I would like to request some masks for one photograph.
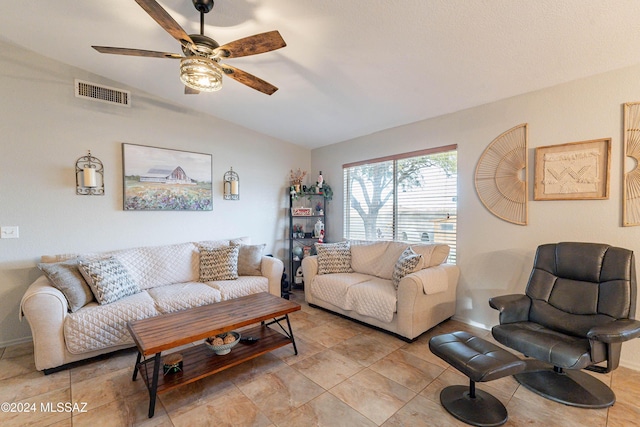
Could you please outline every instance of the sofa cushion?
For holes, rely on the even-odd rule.
[[[261,276],[261,263],[264,250],[267,244],[255,245],[243,245],[245,244],[239,246],[238,263],[238,276]]]
[[[373,277],[368,280],[349,287],[346,297],[346,305],[359,314],[371,317],[387,323],[392,321],[394,313],[397,311],[397,294],[390,280],[382,279],[377,277]]]
[[[370,280],[373,276],[359,273],[335,273],[335,274],[316,275],[311,284],[305,285],[310,287],[310,291],[313,297],[330,303],[345,310],[351,310],[352,308],[348,303],[346,296],[350,287],[362,282]]]
[[[402,253],[409,245],[405,242],[383,241],[352,241],[352,264],[355,264],[354,270],[366,274],[370,274],[391,281],[395,264]]]
[[[227,300],[261,292],[269,292],[269,287],[268,278],[261,276],[243,276],[235,280],[220,280],[207,282],[206,285],[210,286],[220,292],[222,300]]]
[[[404,276],[420,269],[422,262],[422,255],[418,254],[410,247],[407,247],[402,253],[396,262],[392,277],[392,284],[397,291],[399,283]]]
[[[422,255],[423,261],[415,268],[420,269],[439,265],[445,262],[449,254],[450,248],[447,244],[434,244],[412,243],[388,241],[366,241],[350,240],[351,247],[352,265],[353,270],[365,274],[371,274],[381,278],[392,279],[395,264],[402,252],[409,246],[418,254]]]
[[[449,246],[445,244],[412,244],[411,247],[415,252],[422,255],[424,259],[424,268],[432,267],[439,265],[443,263],[447,260],[450,250]]]
[[[234,280],[238,278],[238,262],[239,246],[226,246],[214,248],[209,248],[200,246],[200,282],[206,282],[216,280]]]
[[[318,262],[318,274],[349,273],[353,271],[351,267],[351,255],[349,242],[339,242],[330,244],[324,243],[316,243],[317,256]]]
[[[403,252],[409,245],[404,242],[397,242],[391,241],[382,257],[378,260],[378,268],[374,271],[374,275],[384,279],[391,280],[393,275],[394,268],[397,261]]]
[[[230,245],[230,240],[226,239],[223,239],[219,240],[212,240],[202,241],[196,242],[196,246],[199,247],[215,248],[219,247],[228,246]]]
[[[251,237],[249,236],[241,236],[243,237],[233,238],[235,239],[230,239],[229,244],[232,245],[250,245],[251,243]]]
[[[358,273],[375,275],[374,271],[379,267],[378,262],[388,247],[389,241],[350,241],[351,259],[351,265],[353,270]]]
[[[67,261],[54,263],[42,263],[38,264],[39,269],[45,274],[55,288],[59,289],[64,295],[67,300],[69,311],[74,312],[86,305],[88,303],[94,300],[94,296],[90,288],[79,269],[77,259]]]
[[[115,257],[107,257],[109,258],[89,260],[80,258],[78,261],[79,269],[87,282],[99,304],[103,305],[114,302],[124,297],[140,292],[138,284],[132,279],[127,270]]]
[[[95,302],[90,303],[75,313],[71,313],[64,319],[64,334],[66,346],[69,352],[73,354],[78,354],[124,344],[134,344],[127,328],[127,323],[133,321],[159,315],[153,300],[145,290],[136,294],[126,297],[107,305],[99,305]]]
[[[122,263],[129,272],[132,278],[137,282],[141,289],[148,289],[152,287],[184,282],[197,281],[199,276],[199,258],[197,248],[193,243],[181,243],[183,244],[166,245],[151,247],[142,247],[123,250],[112,253]]]
[[[154,301],[156,308],[159,312],[164,314],[176,311],[219,302],[222,298],[220,291],[206,284],[198,282],[187,282],[167,285],[152,288],[147,291]]]
[[[450,252],[450,245],[440,244],[442,245],[436,245],[432,254],[432,258],[429,264],[430,267],[439,265],[446,262]]]

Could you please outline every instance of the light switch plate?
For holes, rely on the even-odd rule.
[[[13,238],[19,238],[19,227],[17,226],[1,226],[0,229],[0,238],[4,239]]]

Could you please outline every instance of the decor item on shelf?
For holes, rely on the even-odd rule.
[[[213,337],[208,337],[205,341],[205,345],[214,351],[215,355],[225,355],[231,352],[231,350],[240,340],[241,335],[237,332],[232,331],[227,333],[217,335]]]
[[[295,284],[300,285],[303,283],[303,271],[301,266],[299,266],[296,271],[294,282]]]
[[[320,190],[320,193],[323,194],[324,198],[329,201],[332,200],[333,196],[333,191],[330,185],[326,184],[326,182],[325,182]]]
[[[321,172],[320,170],[317,182],[317,186],[318,188],[322,188],[323,187],[323,183],[324,179],[322,174],[322,170]]]
[[[537,147],[535,151],[535,169],[534,200],[573,200],[596,199],[609,199],[609,179],[611,144],[611,138],[599,139],[551,146]]]
[[[185,86],[185,94],[197,94],[202,91],[209,92],[221,89],[223,74],[243,84],[268,95],[272,95],[278,88],[259,78],[235,67],[220,63],[221,59],[227,59],[265,53],[287,46],[278,31],[271,31],[243,38],[221,46],[214,40],[204,35],[204,14],[212,10],[215,1],[209,0],[193,0],[193,5],[200,14],[200,34],[187,35],[183,28],[154,0],[136,0],[146,13],[158,23],[166,31],[180,43],[184,55],[178,54],[136,49],[99,46],[91,46],[100,53],[159,58],[180,59],[180,79]]]
[[[90,149],[87,156],[83,156],[77,159],[75,167],[76,179],[76,195],[104,195],[104,168],[102,162],[97,158],[91,155]]]
[[[183,356],[179,353],[171,353],[163,358],[163,373],[164,375],[181,372],[183,367]]]
[[[301,188],[302,182],[307,173],[306,171],[302,171],[299,167],[296,171],[290,170],[290,180],[292,185],[297,193],[301,192]]]
[[[314,226],[314,238],[319,238],[323,235],[324,231],[324,224],[320,218],[319,217],[315,225]]]
[[[232,167],[229,168],[231,169],[224,174],[224,194],[223,196],[225,200],[239,200],[239,177],[237,173],[233,171]]]
[[[296,238],[304,238],[305,236],[302,224],[294,224],[293,227],[293,237]]]
[[[295,207],[297,208],[292,208],[292,215],[295,216],[312,216],[313,214],[312,210],[311,208],[301,207]]]
[[[640,168],[637,167],[640,160],[640,102],[624,103],[624,155],[631,158],[635,161],[632,167],[627,161],[624,162],[623,209],[623,226],[635,226],[640,225]]]
[[[292,253],[295,261],[299,261],[303,256],[304,255],[302,247],[298,246],[297,246],[292,249]]]
[[[324,238],[328,219],[327,214],[327,200],[323,194],[316,192],[315,182],[313,186],[307,186],[306,192],[302,193],[289,194],[288,227],[290,231],[288,248],[289,254],[288,275],[291,279],[284,285],[289,292],[293,287],[304,287],[304,283],[295,283],[296,272],[303,258],[315,254],[315,244]],[[319,219],[322,225],[320,234],[317,233],[315,226]]]
[[[519,225],[528,225],[528,210],[527,189],[528,185],[527,162],[528,124],[524,123],[516,126],[501,134],[489,144],[478,161],[475,174],[475,183],[476,191],[482,203],[492,214],[501,219]]]
[[[203,211],[209,211],[213,209],[212,169],[212,154],[207,154],[122,143],[123,159],[124,210]]]

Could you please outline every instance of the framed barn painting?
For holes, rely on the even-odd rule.
[[[212,174],[212,154],[207,154],[123,143],[122,147],[123,159],[123,206],[125,211],[211,211],[213,207]]]

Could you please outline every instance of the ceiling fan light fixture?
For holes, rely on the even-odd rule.
[[[203,92],[212,92],[222,89],[222,71],[215,61],[204,57],[188,57],[181,60],[180,65],[180,78],[183,84],[195,90]]]

